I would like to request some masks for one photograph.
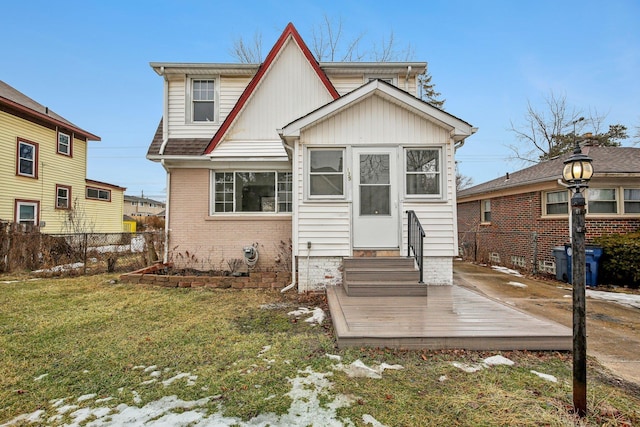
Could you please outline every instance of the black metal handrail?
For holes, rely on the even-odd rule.
[[[418,218],[413,210],[407,210],[408,218],[408,239],[407,256],[411,256],[413,250],[413,256],[419,268],[419,275],[420,279],[419,283],[423,283],[423,249],[425,232]]]

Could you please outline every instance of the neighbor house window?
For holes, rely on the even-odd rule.
[[[344,196],[344,150],[309,149],[309,197],[340,197]]]
[[[191,80],[192,117],[192,121],[197,122],[215,122],[215,80],[210,79],[206,80],[195,80]]]
[[[491,200],[482,200],[481,203],[481,222],[486,223],[490,223],[491,221]]]
[[[35,201],[23,201],[17,200],[15,206],[15,221],[20,224],[39,225],[39,220],[38,216],[39,214],[39,202]]]
[[[58,136],[57,151],[59,153],[67,156],[71,156],[71,139],[70,135],[62,132],[58,132]]]
[[[367,81],[370,82],[374,80],[380,80],[395,86],[397,86],[395,82],[397,80],[392,76],[383,76],[377,77],[369,76],[368,78],[367,76]]]
[[[545,193],[545,211],[546,215],[553,215],[568,214],[568,191],[563,191],[549,192]]]
[[[86,198],[88,199],[106,201],[111,201],[111,192],[112,191],[93,187],[86,187]]]
[[[630,189],[624,188],[624,213],[628,214],[632,213],[635,214],[640,213],[640,189]]]
[[[218,213],[249,212],[291,212],[292,176],[291,172],[215,172],[213,176],[213,187],[214,195],[213,212]]]
[[[56,209],[70,209],[71,187],[62,185],[56,185]]]
[[[38,144],[24,140],[18,140],[17,155],[17,174],[23,176],[37,178],[38,150]]]
[[[406,149],[406,166],[405,172],[406,180],[406,194],[410,196],[439,196],[442,194],[441,189],[441,174],[440,149]]]
[[[616,214],[617,212],[616,189],[611,188],[609,189],[599,189],[589,188],[587,196],[587,211],[591,214]]]

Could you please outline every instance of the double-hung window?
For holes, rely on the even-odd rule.
[[[405,184],[407,196],[438,197],[442,197],[441,160],[441,149],[407,149],[405,152],[405,174],[406,180]]]
[[[624,188],[624,214],[636,214],[640,213],[640,189],[634,189]]]
[[[71,191],[71,187],[63,185],[56,185],[56,209],[70,209]]]
[[[545,193],[545,211],[546,215],[553,215],[568,214],[568,191],[564,190],[560,191],[550,192]]]
[[[17,175],[34,178],[38,177],[37,173],[38,159],[38,144],[33,142],[25,141],[27,140],[18,139],[17,154]]]
[[[587,210],[589,214],[617,214],[617,209],[616,188],[589,188],[587,196]]]
[[[491,221],[491,199],[481,200],[481,222],[484,223],[490,223]]]
[[[213,200],[212,213],[267,212],[271,213],[282,212],[292,212],[292,172],[243,172],[237,171],[235,172],[213,172]]]
[[[57,153],[68,156],[71,156],[72,150],[71,136],[69,134],[58,131]]]
[[[215,79],[191,79],[191,98],[192,102],[191,115],[193,122],[215,122]]]
[[[308,194],[310,198],[340,198],[344,197],[344,149],[309,149],[309,183]]]

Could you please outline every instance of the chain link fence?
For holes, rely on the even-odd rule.
[[[508,267],[524,272],[536,274],[556,275],[556,264],[552,248],[562,247],[570,241],[568,235],[532,232],[465,231],[459,233],[459,254],[464,260]]]
[[[162,258],[164,251],[163,231],[154,231],[138,233],[88,233],[46,234],[40,233],[37,227],[3,222],[0,226],[0,273],[27,271],[38,275],[93,274],[109,272],[125,272],[135,270],[152,264]]]

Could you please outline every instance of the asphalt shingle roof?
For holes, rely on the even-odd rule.
[[[568,153],[558,157],[509,174],[509,179],[506,178],[506,174],[493,180],[459,191],[457,195],[459,198],[542,182],[553,181],[562,178],[563,163],[572,153]],[[581,151],[593,159],[594,176],[606,174],[621,174],[640,173],[640,148],[628,147],[612,147],[584,146]]]

